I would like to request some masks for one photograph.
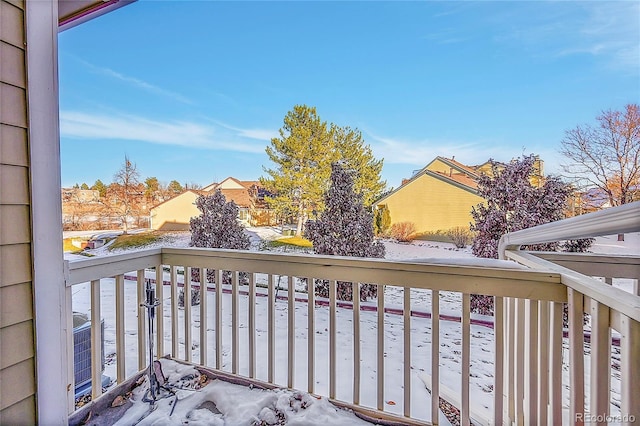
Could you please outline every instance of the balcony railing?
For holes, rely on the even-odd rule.
[[[118,384],[147,366],[146,315],[141,305],[146,280],[153,280],[162,301],[155,322],[155,355],[172,357],[240,376],[317,394],[375,417],[399,420],[408,424],[438,423],[439,396],[458,406],[462,423],[497,424],[528,421],[543,424],[580,423],[591,415],[618,415],[621,419],[640,418],[640,298],[569,269],[529,253],[512,250],[512,246],[542,241],[527,234],[520,241],[514,232],[503,246],[504,256],[530,267],[514,269],[505,264],[480,265],[474,258],[465,263],[412,262],[191,248],[165,248],[70,262],[67,281],[68,299],[90,311],[92,324],[99,324],[103,316],[113,323],[113,346],[114,375]],[[362,282],[377,285],[377,298],[372,301],[345,303],[336,299],[337,282],[350,282],[356,295]],[[214,270],[216,284],[209,283],[197,306],[178,307],[178,292],[183,290],[185,302],[201,283],[190,278],[196,269],[201,277]],[[494,316],[478,321],[470,312],[471,293],[493,296]],[[92,383],[101,382],[100,327],[92,327]],[[601,235],[594,228],[575,233],[580,224],[572,219],[571,237],[562,237],[562,222],[557,222],[556,239]],[[304,287],[321,279],[329,282],[329,299],[320,299]],[[623,262],[630,267],[621,275],[595,275],[605,277],[627,277],[636,271],[633,259],[610,256],[603,264]],[[563,338],[563,306],[568,303],[568,339]],[[625,232],[640,231],[638,222],[620,228]],[[611,333],[620,341],[620,356],[612,346]],[[101,387],[93,386],[92,398],[101,397]],[[638,204],[623,215],[638,215]],[[459,317],[459,324],[447,320],[452,314]],[[593,227],[609,217],[601,214]],[[591,314],[585,330],[583,315]],[[486,377],[477,379],[480,366]],[[585,331],[590,332],[590,342],[585,343]],[[230,283],[222,285],[225,275],[230,276]],[[609,235],[619,230],[607,228]],[[287,289],[279,293],[280,283]]]

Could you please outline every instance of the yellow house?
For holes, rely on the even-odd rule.
[[[469,227],[472,220],[471,211],[473,206],[481,203],[485,200],[477,194],[477,181],[482,174],[493,174],[490,160],[478,166],[466,166],[453,158],[437,157],[425,167],[419,171],[410,179],[404,180],[401,186],[375,203],[379,207],[386,205],[390,212],[392,224],[402,222],[413,222],[418,232],[432,232],[440,230],[445,230],[455,227]],[[535,171],[531,179],[533,185],[539,185],[542,181],[542,160],[536,158]]]
[[[483,198],[477,195],[477,180],[480,176],[472,167],[466,166],[452,159],[438,157],[418,172],[410,180],[404,180],[401,186],[375,203],[380,207],[386,205],[390,212],[392,224],[409,221],[414,223],[418,232],[444,230],[459,226],[468,227],[471,221],[471,207],[483,202]]]
[[[228,177],[219,183],[213,183],[198,191],[188,190],[151,208],[150,213],[151,228],[156,230],[171,231],[189,229],[190,218],[197,216],[201,213],[195,205],[198,196],[209,194],[216,190],[220,190],[225,197],[227,201],[232,201],[239,207],[238,218],[242,223],[253,226],[270,225],[276,222],[271,210],[267,209],[263,199],[262,190],[257,181],[241,181],[232,177]]]

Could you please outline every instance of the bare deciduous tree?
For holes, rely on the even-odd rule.
[[[124,226],[124,233],[126,234],[128,230],[128,218],[136,214],[138,205],[138,198],[140,198],[140,175],[135,164],[131,162],[125,154],[125,160],[122,166],[114,176],[114,182],[110,187],[113,196],[117,204],[115,210],[122,221]]]
[[[578,179],[580,187],[597,187],[607,195],[611,206],[621,205],[640,199],[640,107],[636,104],[627,104],[623,111],[606,110],[596,118],[597,126],[585,125],[566,131],[560,152],[569,160],[563,166],[565,172]]]

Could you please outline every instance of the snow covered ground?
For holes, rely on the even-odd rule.
[[[431,319],[412,317],[411,322],[411,401],[413,418],[430,420],[430,395],[423,382],[424,374],[430,374],[431,344]],[[478,325],[471,325],[471,391],[473,403],[477,410],[491,410],[493,402],[493,329]],[[401,315],[385,314],[385,411],[402,415],[403,397],[403,325]],[[362,335],[361,346],[361,405],[374,408],[376,404],[377,313],[364,311],[360,313]],[[387,259],[402,260],[438,259],[446,263],[476,262],[469,249],[458,250],[450,244],[421,241],[405,244],[386,241]],[[337,308],[337,331],[339,346],[337,361],[337,399],[351,401],[353,371],[352,310]],[[440,327],[440,357],[441,383],[459,393],[461,385],[460,355],[461,327],[459,323],[442,321]],[[329,387],[328,371],[329,337],[328,307],[317,306],[315,310],[315,390],[317,394],[328,395]],[[105,351],[107,355],[105,374],[115,378],[115,316],[114,281],[106,278],[102,282],[101,307],[105,325]],[[137,372],[137,307],[135,282],[126,280],[125,285],[125,316],[126,364],[127,376]],[[296,303],[295,312],[296,332],[295,389],[307,389],[307,303]],[[275,383],[287,387],[287,301],[276,300],[276,360]],[[258,297],[256,303],[257,379],[267,380],[267,298]],[[636,254],[640,253],[640,234],[627,234],[625,242],[618,242],[615,236],[599,238],[593,248],[593,252]],[[248,376],[248,298],[241,295],[239,299],[240,349],[239,374]],[[222,294],[223,325],[222,370],[231,372],[231,295]],[[74,286],[73,310],[86,313],[90,310],[88,283]],[[256,250],[261,248],[261,240],[279,237],[278,228],[251,228],[252,247]],[[443,292],[441,296],[441,312],[461,312],[461,298],[459,293]],[[207,333],[209,345],[207,365],[215,365],[215,325],[214,311],[209,309]],[[163,297],[165,332],[165,353],[171,349],[170,322],[170,291],[166,287]],[[429,291],[411,290],[412,309],[429,311],[431,296]],[[199,362],[199,309],[192,310],[193,340],[191,348],[194,362]],[[185,232],[168,235],[160,245],[179,247],[188,247],[189,237]],[[385,305],[402,305],[403,289],[388,286],[385,290]],[[180,356],[184,355],[184,311],[180,309]],[[122,253],[101,248],[90,252],[101,256]],[[208,307],[215,307],[215,293],[207,292]],[[440,414],[441,423],[447,424],[446,419]]]
[[[215,426],[255,424],[260,425],[274,425],[279,424],[319,426],[330,425],[356,426],[370,424],[355,416],[352,412],[336,408],[325,398],[317,398],[305,393],[283,389],[265,390],[237,385],[221,380],[208,380],[194,367],[165,359],[160,359],[155,369],[161,388],[153,409],[147,401],[150,397],[148,379],[133,390],[130,400],[132,405],[114,426],[144,425],[170,425]]]

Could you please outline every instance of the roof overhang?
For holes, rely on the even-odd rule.
[[[58,31],[61,32],[70,28],[134,2],[135,0],[58,0]]]

